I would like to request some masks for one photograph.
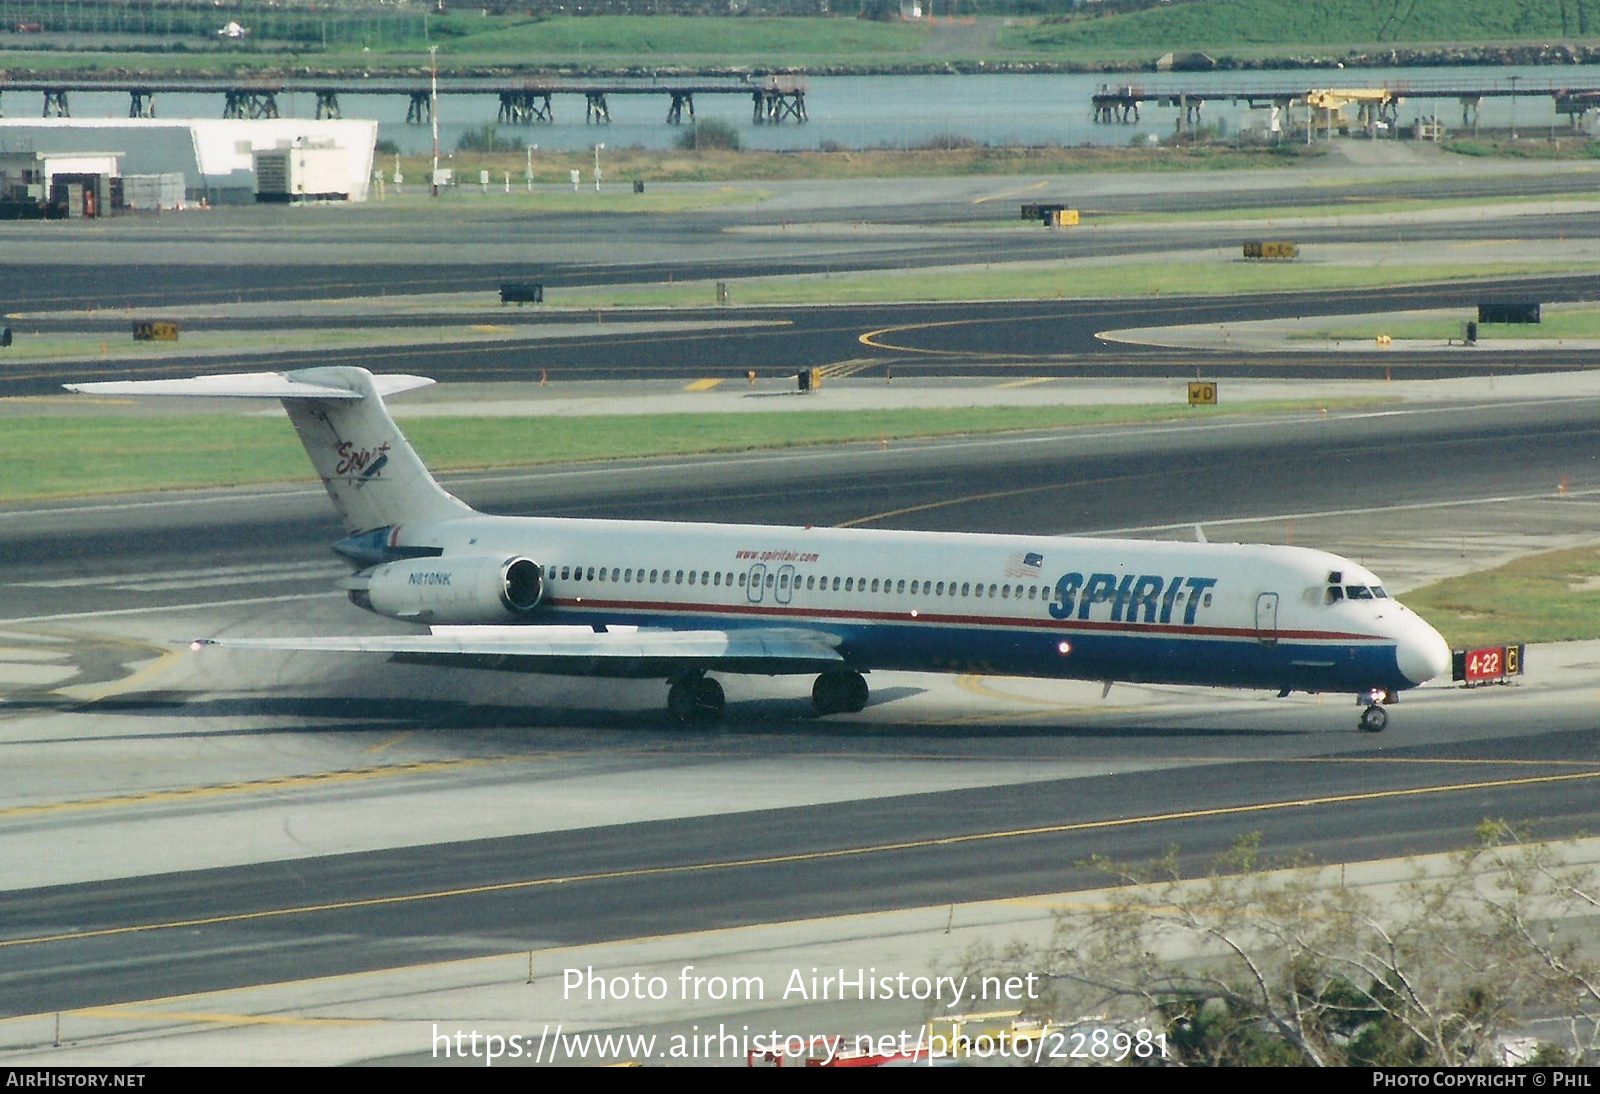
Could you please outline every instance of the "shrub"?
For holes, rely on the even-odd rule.
[[[707,119],[693,124],[680,135],[677,142],[679,148],[692,151],[711,150],[740,151],[741,143],[738,131],[733,125],[720,119]]]
[[[459,152],[508,152],[521,150],[523,145],[514,139],[501,136],[496,126],[491,123],[486,123],[480,127],[464,132],[457,141],[455,149]]]

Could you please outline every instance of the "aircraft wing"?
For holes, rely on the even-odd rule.
[[[664,678],[684,669],[772,675],[819,672],[842,665],[838,636],[805,629],[762,628],[721,630],[672,630],[611,626],[599,631],[589,626],[541,625],[513,626],[433,626],[428,634],[381,636],[201,639],[193,643],[196,650],[208,647],[387,654],[406,662],[563,675]]]

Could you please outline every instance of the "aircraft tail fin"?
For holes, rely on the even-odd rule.
[[[467,515],[473,510],[438,485],[401,433],[383,404],[383,396],[430,385],[431,378],[403,375],[374,375],[362,368],[337,366],[284,372],[195,377],[186,379],[68,384],[68,391],[117,395],[264,398],[280,399],[336,509],[352,533],[408,523],[413,524]]]

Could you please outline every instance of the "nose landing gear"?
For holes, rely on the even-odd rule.
[[[1376,733],[1381,732],[1386,728],[1388,720],[1387,712],[1382,704],[1398,702],[1398,695],[1393,691],[1385,689],[1372,689],[1356,697],[1358,704],[1365,704],[1359,723],[1359,729],[1364,732]]]

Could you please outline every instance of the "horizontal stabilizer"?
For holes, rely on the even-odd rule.
[[[836,637],[818,631],[776,628],[680,631],[614,627],[598,632],[587,626],[480,626],[435,626],[427,635],[325,637],[199,640],[194,646],[388,654],[429,663],[559,674],[576,673],[605,676],[660,677],[688,668],[764,674],[816,672],[842,664]]]
[[[92,382],[64,385],[68,390],[85,394],[143,396],[184,396],[195,397],[358,400],[364,397],[364,392],[307,381],[291,374],[263,372],[161,380]],[[401,374],[372,376],[372,381],[379,395],[386,396],[434,384],[431,378]]]

